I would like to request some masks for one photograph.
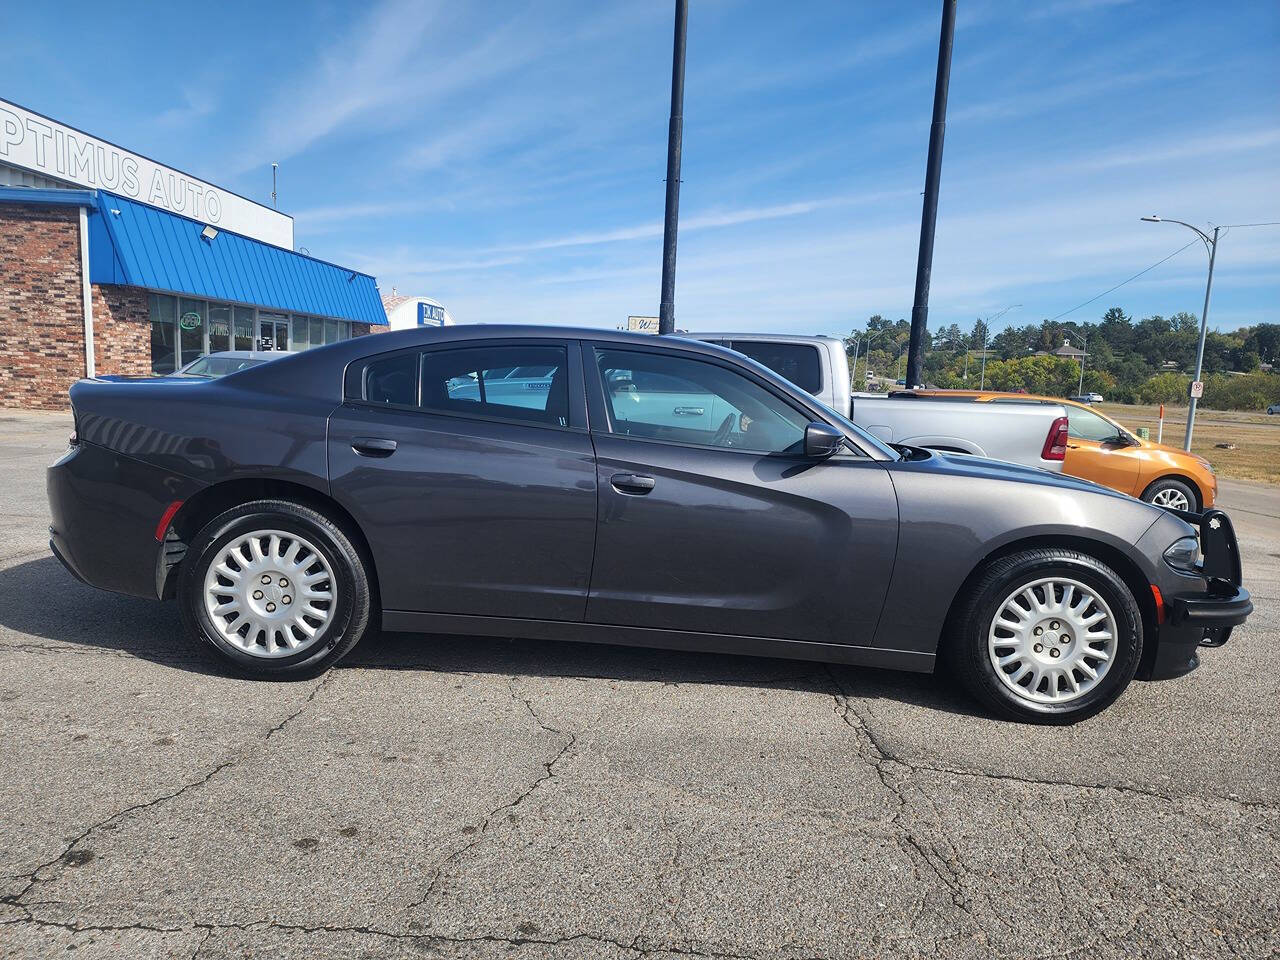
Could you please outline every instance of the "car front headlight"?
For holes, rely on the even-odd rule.
[[[1194,574],[1198,572],[1197,567],[1199,556],[1199,542],[1195,536],[1185,536],[1177,540],[1164,551],[1163,556],[1166,563],[1175,570],[1183,573]]]

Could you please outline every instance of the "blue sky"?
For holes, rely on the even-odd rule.
[[[296,217],[296,241],[314,255],[370,271],[384,289],[436,297],[461,321],[561,322],[613,327],[631,313],[657,314],[673,9],[667,1],[385,2],[113,5],[108,23],[100,3],[21,4],[6,13],[7,55],[0,59],[0,96],[267,203],[272,159],[281,162],[280,207]],[[1280,7],[1273,2],[960,1],[930,312],[931,328],[1022,304],[995,327],[1052,317],[1148,266],[1193,238],[1181,227],[1139,223],[1150,212],[1203,224],[1280,220]],[[910,317],[939,19],[939,3],[691,0],[677,304],[679,326],[844,334],[871,314]],[[1220,247],[1211,317],[1220,329],[1280,319],[1280,227],[1232,230]],[[1201,310],[1206,256],[1196,246],[1068,319],[1095,319],[1113,303],[1139,315]]]

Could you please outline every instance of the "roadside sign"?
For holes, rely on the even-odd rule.
[[[659,317],[637,316],[628,316],[627,321],[627,331],[651,334],[659,334]]]
[[[1204,385],[1204,381],[1192,381],[1189,386],[1189,397],[1193,399],[1199,399],[1203,397]]]

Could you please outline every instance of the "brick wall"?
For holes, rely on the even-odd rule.
[[[0,405],[65,410],[69,385],[84,375],[83,321],[78,207],[0,203]]]
[[[147,292],[140,288],[93,284],[92,290],[95,366],[95,372],[100,375],[115,374],[147,376],[151,374],[149,302]]]
[[[372,333],[380,333],[389,331],[390,327],[387,325],[374,325],[352,321],[351,327],[352,337],[366,335]]]

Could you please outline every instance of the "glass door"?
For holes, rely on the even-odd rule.
[[[289,334],[289,321],[287,316],[282,315],[259,312],[259,350],[282,352],[288,350]]]

